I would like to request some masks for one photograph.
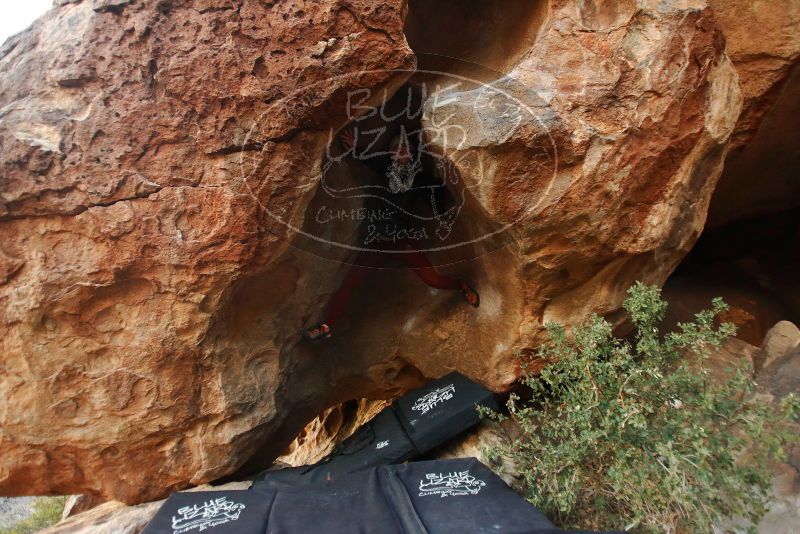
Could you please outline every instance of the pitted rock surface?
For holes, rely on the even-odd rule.
[[[517,3],[505,22],[501,10],[486,12],[486,19],[509,27],[515,41],[496,46],[469,43],[469,60],[500,72],[495,84],[535,94],[537,118],[499,136],[496,117],[464,104],[471,95],[429,112],[429,122],[447,112],[470,126],[468,142],[451,153],[489,169],[478,181],[474,167],[459,167],[467,197],[461,232],[507,224],[505,247],[475,252],[475,261],[448,264],[446,254],[436,260],[445,272],[472,280],[481,293],[481,307],[473,311],[450,293],[428,291],[408,272],[384,272],[370,279],[357,295],[341,333],[325,344],[303,344],[298,333],[314,320],[347,271],[346,254],[324,260],[299,246],[284,222],[301,225],[315,197],[319,165],[330,132],[347,124],[343,100],[352,88],[397,89],[417,64],[416,49],[448,50],[468,43],[438,41],[403,24],[420,2],[352,0],[257,0],[111,1],[62,0],[28,30],[4,43],[0,56],[0,494],[81,493],[137,504],[247,468],[265,467],[286,448],[305,423],[330,406],[354,398],[387,398],[455,369],[500,391],[518,376],[516,353],[541,341],[545,321],[575,323],[591,312],[614,313],[633,280],[662,283],[698,238],[744,103],[751,97],[726,52],[724,30],[706,1],[589,2],[573,0]],[[554,147],[555,158],[542,161],[542,146]],[[465,30],[483,27],[463,14]]]

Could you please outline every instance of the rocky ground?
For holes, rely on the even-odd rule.
[[[33,510],[33,504],[37,497],[13,497],[15,498],[0,497],[0,530],[11,526],[30,515]]]
[[[64,516],[66,497],[54,496],[42,496],[40,497],[29,497],[3,498],[0,503],[0,534],[24,534],[36,532],[58,523]]]

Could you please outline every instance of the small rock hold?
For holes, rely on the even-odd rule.
[[[311,57],[317,58],[322,56],[328,48],[332,47],[336,43],[337,39],[335,38],[331,38],[326,41],[322,40],[317,42],[312,48]]]

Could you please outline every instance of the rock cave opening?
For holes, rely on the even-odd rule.
[[[481,308],[471,309],[457,292],[429,287],[396,254],[371,271],[356,287],[331,339],[310,343],[303,347],[316,360],[325,362],[329,382],[335,391],[360,392],[372,398],[390,398],[452,369],[444,356],[438,366],[419,355],[433,352],[496,351],[497,335],[511,336],[506,319],[522,312],[513,273],[516,263],[512,246],[485,212],[457,169],[434,147],[422,148],[427,134],[423,118],[425,82],[413,77],[385,101],[385,113],[395,119],[387,121],[379,115],[344,127],[334,142],[339,144],[342,132],[358,130],[355,149],[367,162],[350,160],[324,168],[319,185],[306,211],[302,235],[294,242],[298,257],[309,272],[320,268],[329,275],[312,317],[323,317],[332,299],[355,268],[369,263],[369,249],[392,250],[394,242],[369,242],[376,225],[382,237],[397,235],[397,242],[410,242],[442,276],[472,283],[481,294]],[[388,189],[386,171],[370,165],[370,153],[385,153],[400,132],[407,132],[423,168],[413,185],[425,190],[408,216],[382,218],[398,208],[384,197],[371,203],[372,187]],[[476,315],[490,319],[486,325],[475,325]],[[333,403],[349,402],[352,397],[332,398]]]
[[[800,240],[800,133],[794,124],[800,111],[800,68],[796,68],[776,93],[774,103],[755,132],[742,134],[749,136],[740,142],[734,139],[734,147],[726,158],[725,168],[712,198],[705,230],[694,247],[667,282],[664,289],[672,308],[668,323],[684,320],[707,305],[712,296],[721,296],[732,307],[725,319],[738,325],[737,337],[757,347],[761,344],[768,329],[781,320],[800,322]]]
[[[670,315],[675,317],[670,323],[684,320],[707,305],[712,297],[721,296],[731,308],[723,319],[736,323],[738,329],[737,337],[755,346],[760,346],[767,332],[777,321],[786,320],[796,323],[800,320],[800,282],[797,278],[800,264],[800,207],[743,219],[705,231],[693,249],[673,274],[665,286],[665,294],[671,303]]]

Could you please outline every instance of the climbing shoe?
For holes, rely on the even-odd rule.
[[[479,295],[475,289],[471,286],[465,282],[462,282],[462,289],[461,287],[462,294],[467,303],[476,308],[480,306],[480,299]]]
[[[331,330],[330,326],[325,323],[321,323],[317,325],[307,329],[303,333],[303,337],[307,340],[313,341],[319,339],[326,339],[331,337]]]

